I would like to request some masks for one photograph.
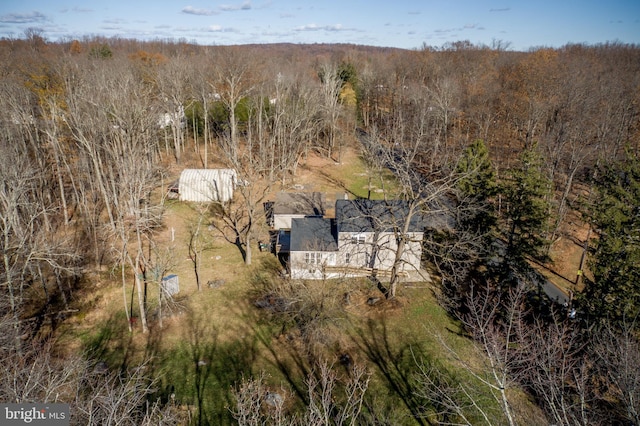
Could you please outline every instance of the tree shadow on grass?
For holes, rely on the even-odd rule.
[[[420,343],[414,342],[404,342],[400,345],[391,343],[388,328],[384,319],[373,320],[369,319],[365,327],[357,328],[351,336],[352,341],[359,349],[361,354],[365,355],[374,365],[384,379],[384,384],[394,397],[398,397],[411,415],[413,422],[422,425],[427,425],[431,424],[425,417],[424,407],[425,403],[417,394],[418,389],[414,377],[417,367],[417,362],[427,357]]]
[[[95,363],[95,367],[127,375],[130,368],[144,363],[145,375],[157,391],[148,397],[151,403],[157,401],[177,405],[191,424],[200,426],[236,424],[232,411],[235,402],[231,391],[242,378],[251,375],[253,365],[258,355],[257,342],[251,335],[246,338],[239,331],[236,338],[228,337],[221,338],[219,330],[205,314],[198,315],[188,310],[184,314],[185,327],[181,339],[169,349],[163,340],[163,331],[151,320],[149,330],[142,341],[139,329],[129,332],[124,313],[117,313],[95,328],[83,338],[85,351],[89,360]]]
[[[116,369],[122,372],[126,371],[129,366],[131,358],[135,356],[134,333],[129,331],[124,313],[118,313],[113,315],[99,326],[94,329],[96,333],[90,334],[83,338],[83,349],[89,359],[104,368]]]
[[[306,404],[308,404],[308,393],[304,381],[311,371],[311,367],[306,356],[292,340],[283,344],[273,344],[273,335],[267,327],[255,327],[253,331],[259,343],[263,345],[270,355],[270,358],[266,360],[273,365],[283,376],[297,397]]]
[[[163,352],[162,359],[158,361],[157,368],[161,374],[158,396],[164,401],[172,402],[188,408],[190,421],[193,425],[216,425],[235,424],[231,410],[234,404],[232,390],[242,378],[250,375],[257,355],[257,348],[253,339],[243,339],[223,340],[220,336],[219,330],[204,316],[190,313],[187,319],[188,326],[185,331],[182,342],[172,350]]]

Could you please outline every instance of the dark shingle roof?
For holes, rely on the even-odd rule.
[[[319,192],[313,192],[309,193],[305,192],[293,193],[279,192],[276,196],[276,200],[273,205],[273,213],[285,215],[296,214],[310,216],[321,216],[325,214],[324,199],[324,195]]]
[[[335,232],[335,224],[334,220],[317,217],[310,217],[308,218],[296,218],[292,219],[291,230],[290,251],[337,251],[337,240]]]
[[[337,228],[339,232],[392,232],[395,226],[402,226],[409,211],[407,202],[399,200],[393,200],[389,201],[379,200],[358,199],[356,200],[336,200],[336,214]],[[409,232],[424,232],[425,222],[421,212],[415,212],[410,221]]]

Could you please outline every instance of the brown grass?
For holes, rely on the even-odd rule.
[[[435,329],[454,348],[467,357],[476,356],[469,348],[469,341],[458,333],[458,327],[438,304],[428,283],[400,286],[397,299],[387,302],[378,290],[366,280],[344,280],[304,283],[306,290],[307,303],[316,303],[327,312],[324,318],[304,333],[292,323],[273,317],[252,305],[264,287],[261,278],[265,263],[272,264],[273,256],[254,249],[254,264],[246,267],[238,249],[204,226],[203,230],[209,237],[212,246],[204,252],[200,272],[202,291],[198,291],[192,263],[188,256],[189,225],[197,216],[197,211],[185,203],[170,201],[166,204],[165,225],[155,237],[161,247],[171,247],[172,267],[166,272],[177,274],[181,283],[172,316],[164,318],[162,330],[154,313],[157,300],[157,284],[149,285],[149,296],[151,332],[146,334],[141,333],[140,323],[130,335],[123,314],[123,298],[119,270],[89,274],[86,288],[81,295],[83,309],[64,326],[68,332],[62,341],[68,350],[78,351],[98,347],[110,362],[135,362],[151,355],[159,359],[159,363],[170,363],[165,354],[177,354],[186,347],[197,348],[197,342],[215,342],[218,348],[232,347],[237,342],[242,342],[240,350],[254,350],[246,376],[266,371],[272,383],[294,387],[312,363],[312,358],[322,356],[340,368],[340,357],[346,353],[356,362],[365,364],[374,374],[372,389],[382,395],[388,393],[389,380],[402,380],[401,374],[408,374],[420,357],[442,357],[442,349],[433,334]],[[294,182],[302,185],[308,190],[331,192],[357,191],[362,185],[362,174],[367,171],[354,149],[345,150],[342,164],[311,154],[300,168]],[[207,287],[208,280],[224,280],[224,284],[216,289]],[[380,297],[380,301],[372,306],[366,302],[372,297]],[[127,283],[127,296],[131,297],[132,281],[130,277]],[[106,341],[98,339],[105,330],[109,331]],[[224,383],[226,391],[232,383]],[[134,314],[138,300],[134,300]],[[345,294],[350,294],[346,304]]]

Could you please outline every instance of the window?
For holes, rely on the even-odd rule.
[[[345,264],[349,264],[351,259],[351,257],[350,253],[345,253]]]
[[[354,244],[364,244],[365,242],[365,235],[352,235],[351,239],[351,243]]]
[[[311,252],[306,252],[305,255],[305,263],[311,265],[316,264],[320,264],[321,262],[321,253]]]

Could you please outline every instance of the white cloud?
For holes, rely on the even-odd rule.
[[[122,26],[114,25],[103,25],[99,27],[102,28],[100,29],[111,31],[119,31],[123,29],[123,27]]]
[[[249,10],[251,10],[252,6],[250,1],[246,1],[241,4],[237,5],[221,5],[219,10],[226,11]]]
[[[204,16],[209,16],[214,15],[218,12],[208,9],[203,9],[195,8],[192,6],[187,6],[183,8],[181,12],[187,14],[197,15]]]
[[[318,25],[314,23],[310,24],[304,25],[294,28],[294,31],[328,31],[332,32],[343,31],[356,31],[355,29],[347,28],[341,24],[327,25]]]
[[[112,19],[106,19],[101,22],[104,22],[106,24],[111,24],[118,25],[125,24],[128,22],[124,19],[118,18],[114,18]]]
[[[0,23],[11,23],[18,24],[33,23],[49,21],[48,20],[47,16],[40,12],[34,11],[33,12],[23,13],[13,13],[0,16]]]
[[[228,33],[237,32],[236,29],[228,27],[224,27],[220,25],[216,24],[214,24],[200,30],[203,32],[214,32],[219,33],[217,32],[223,33],[221,32]]]

